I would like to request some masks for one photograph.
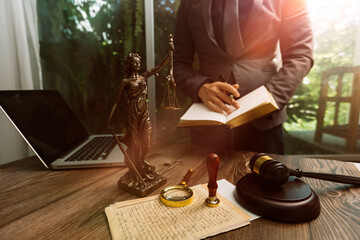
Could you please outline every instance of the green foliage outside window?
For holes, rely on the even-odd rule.
[[[61,0],[54,1],[38,0],[37,3],[39,22],[40,54],[42,59],[43,79],[44,89],[57,89],[66,99],[74,111],[91,132],[106,132],[106,121],[116,96],[125,69],[124,60],[128,54],[133,51],[139,53],[142,57],[142,70],[146,69],[145,51],[144,18],[144,4],[143,0]],[[120,116],[118,120],[120,128],[124,123],[124,118]],[[124,104],[119,108],[124,108]]]
[[[287,106],[287,110],[289,118],[285,126],[287,130],[315,130],[319,95],[321,87],[321,76],[324,71],[336,67],[353,65],[356,36],[359,27],[359,22],[358,15],[353,15],[349,14],[339,19],[336,18],[330,19],[327,13],[323,19],[318,15],[313,16],[313,25],[315,41],[314,58],[314,65],[310,72],[298,88]],[[358,9],[360,6],[358,2],[345,1],[337,5],[339,13],[344,13]],[[334,108],[329,110],[329,114],[325,116],[324,122],[326,126],[332,123],[334,115]],[[350,76],[345,76],[343,83],[344,91],[348,91],[351,87]],[[340,119],[341,123],[345,121],[346,114],[342,114]],[[337,86],[330,86],[334,90]]]

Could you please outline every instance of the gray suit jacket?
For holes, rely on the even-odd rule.
[[[182,0],[177,15],[175,35],[174,74],[177,85],[195,102],[201,101],[198,97],[198,89],[207,81],[218,81],[220,75],[225,77],[225,81],[229,80],[232,74],[239,86],[239,90],[241,97],[259,86],[264,85],[271,92],[281,109],[270,115],[252,122],[254,126],[261,130],[266,130],[282,123],[286,120],[285,106],[302,80],[312,67],[313,41],[312,31],[307,8],[304,0],[253,0],[253,5],[244,29],[240,29],[243,42],[238,44],[241,48],[241,53],[235,57],[220,48],[215,39],[211,19],[211,5],[213,0]],[[274,59],[278,42],[280,43],[280,49],[282,57],[282,66],[279,70]],[[193,66],[195,51],[199,60],[199,68],[195,71]],[[226,31],[223,36],[226,37]]]

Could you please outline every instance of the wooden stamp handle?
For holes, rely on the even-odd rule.
[[[209,178],[209,182],[207,186],[208,186],[209,192],[209,197],[216,197],[216,192],[218,187],[217,182],[217,174],[219,166],[219,158],[217,154],[213,153],[212,153],[208,155],[207,160],[207,166]]]

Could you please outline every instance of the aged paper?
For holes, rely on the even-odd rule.
[[[221,202],[219,206],[215,208],[211,208],[205,205],[204,201],[208,194],[204,186],[198,185],[192,188],[194,192],[194,202],[187,206],[179,208],[174,208],[163,205],[158,196],[154,196],[116,203],[106,208],[105,211],[109,224],[112,237],[114,240],[121,239],[198,239],[214,235],[250,224],[249,223],[250,216],[231,203],[231,202],[219,195],[218,196]]]
[[[236,199],[236,186],[229,182],[225,179],[222,179],[217,181],[218,186],[218,190],[217,192],[225,198],[231,202],[236,206],[246,213],[251,216],[250,222],[256,219],[260,218],[260,216],[253,213],[247,210],[240,205]]]

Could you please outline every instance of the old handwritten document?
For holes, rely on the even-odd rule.
[[[192,188],[194,195],[194,199],[191,204],[180,208],[175,208],[166,206],[160,201],[159,196],[154,196],[116,203],[106,208],[105,211],[109,224],[113,240],[122,239],[199,239],[214,235],[247,225],[249,224],[250,216],[237,207],[221,195],[217,195],[221,202],[218,207],[212,208],[205,205],[204,201],[208,194],[206,187],[198,185]]]

